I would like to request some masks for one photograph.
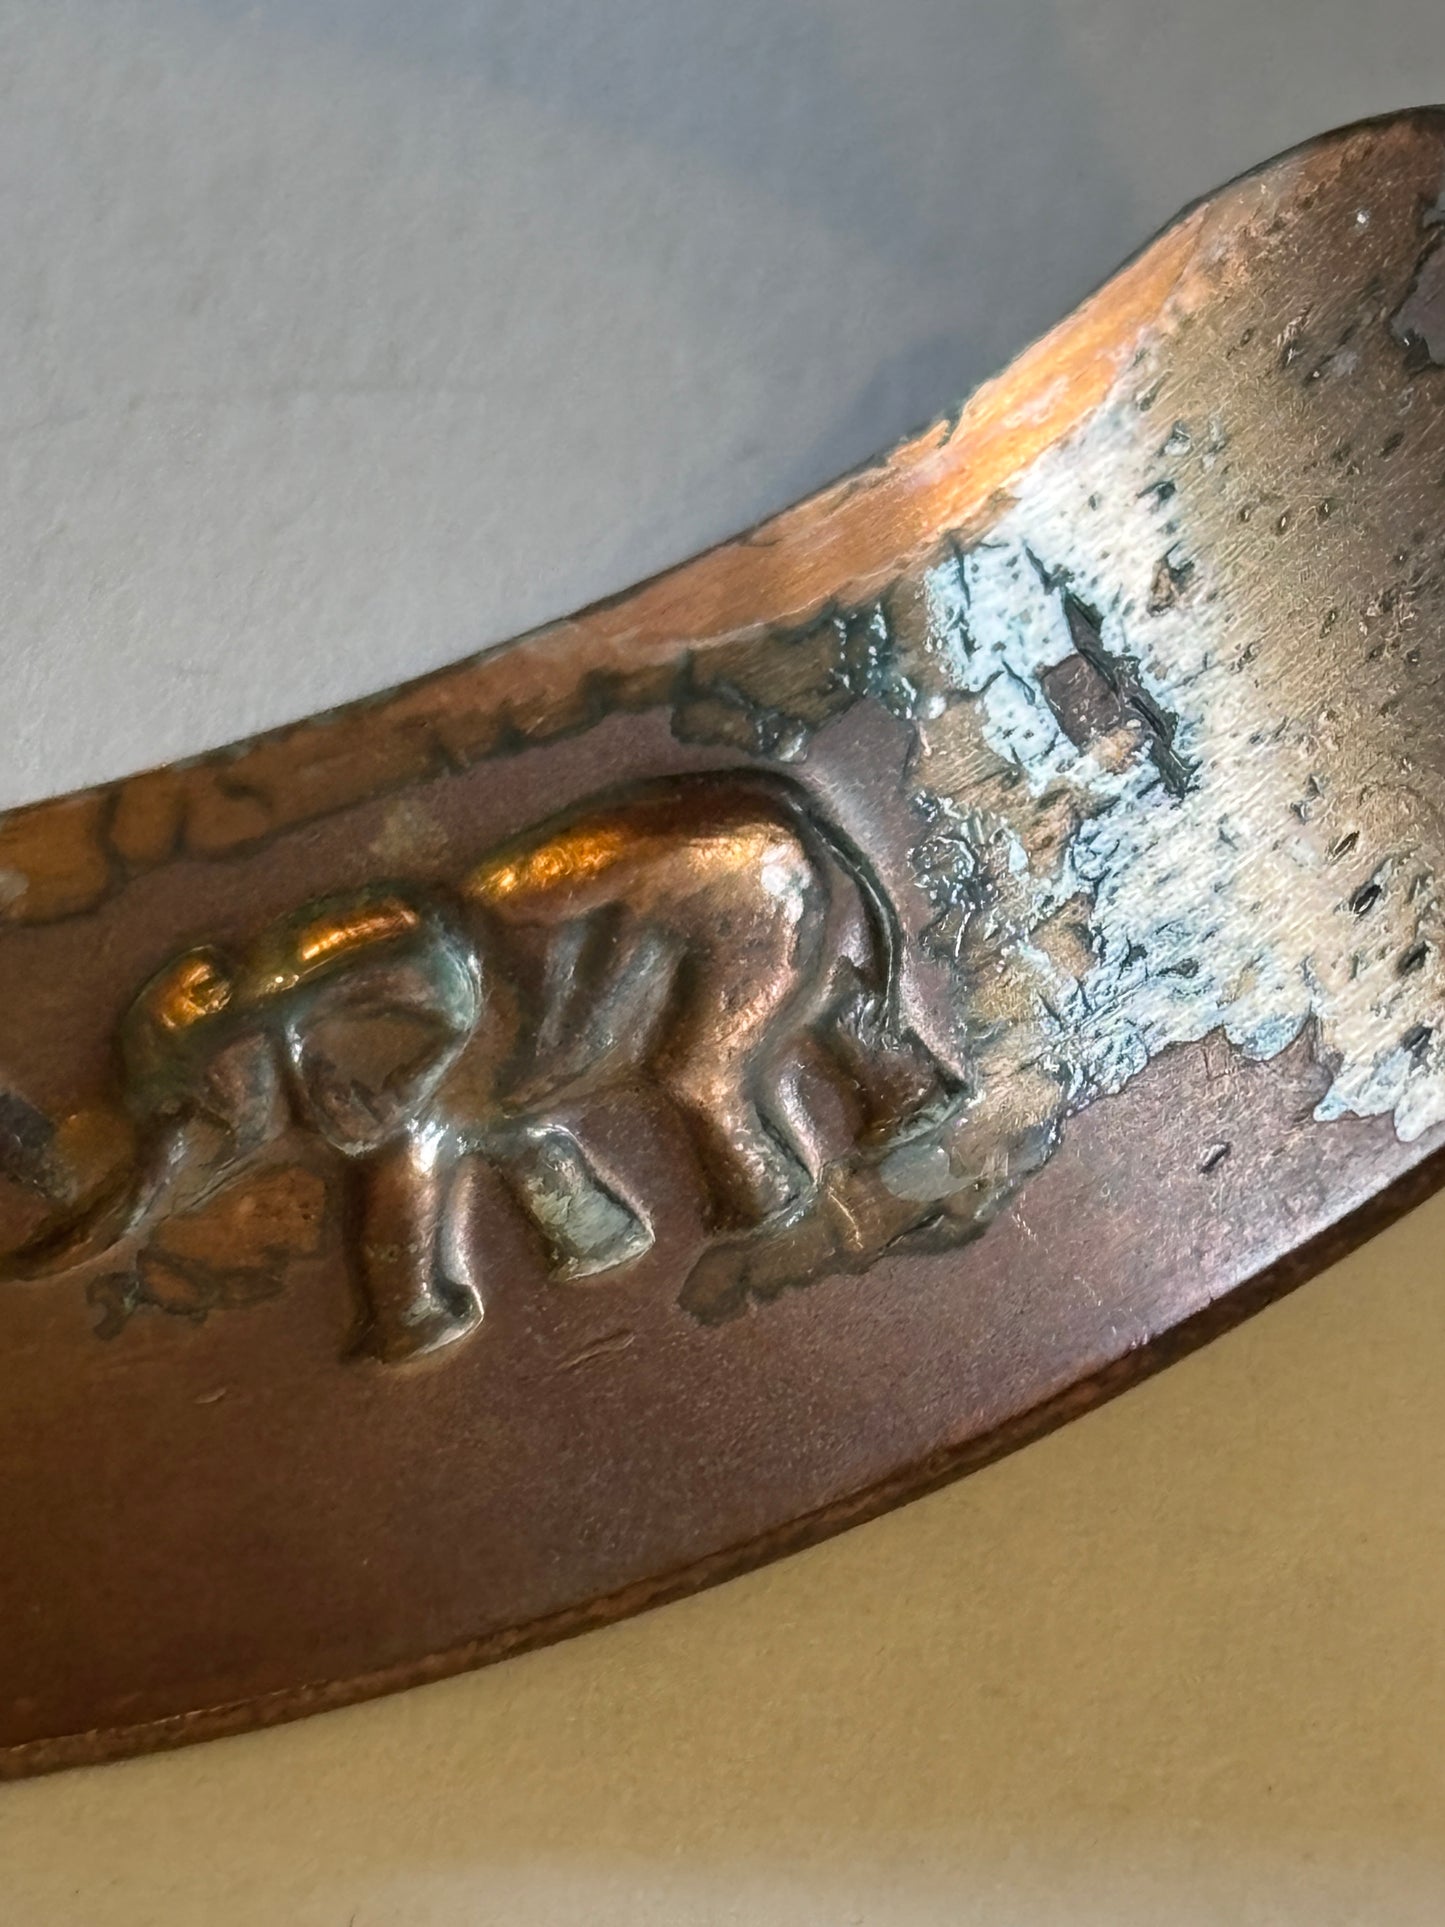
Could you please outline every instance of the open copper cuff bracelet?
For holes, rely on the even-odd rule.
[[[611,602],[416,684],[237,747],[0,818],[0,1773],[38,1770],[277,1720],[485,1661],[707,1583],[917,1494],[1083,1409],[1259,1305],[1439,1182],[1445,1121],[1445,114],[1418,112],[1329,136],[1202,202],[955,416],[767,525]]]

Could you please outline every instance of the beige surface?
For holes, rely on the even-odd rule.
[[[915,1927],[1156,1927],[1436,1926],[1445,1916],[1445,1327],[1442,1198],[1255,1322],[1108,1408],[953,1489],[773,1569],[604,1633],[461,1680],[271,1733],[0,1791],[0,1919],[9,1927],[532,1927]]]

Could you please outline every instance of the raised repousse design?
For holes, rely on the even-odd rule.
[[[645,1253],[654,1239],[649,1207],[605,1168],[574,1121],[630,1083],[649,1082],[683,1122],[695,1149],[707,1225],[736,1276],[772,1241],[796,1264],[807,1219],[867,1170],[910,1221],[919,1201],[959,1187],[936,1136],[957,1102],[961,1082],[909,1029],[899,1011],[899,935],[894,911],[861,856],[784,780],[721,774],[654,781],[572,811],[486,857],[451,892],[388,882],[305,904],[234,954],[203,944],[170,961],[140,990],[119,1027],[119,1079],[136,1146],[125,1167],[81,1210],[61,1213],[9,1261],[11,1274],[40,1276],[113,1266],[118,1252],[190,1278],[201,1261],[148,1245],[247,1172],[275,1165],[282,1140],[310,1132],[340,1154],[352,1188],[343,1213],[363,1312],[357,1350],[394,1361],[465,1336],[482,1318],[485,1279],[454,1203],[464,1160],[485,1159],[537,1229],[557,1279],[577,1280],[616,1270]],[[838,1089],[855,1149],[829,1163],[790,1075],[801,1060]],[[113,1281],[92,1293],[115,1330],[138,1293]],[[694,1309],[715,1314],[704,1265],[695,1273]]]
[[[0,1281],[0,1321],[6,1392],[0,1403],[0,1777],[269,1721],[492,1659],[722,1577],[979,1465],[1221,1330],[1440,1182],[1445,1144],[1445,397],[1441,197],[1445,118],[1437,112],[1344,132],[1208,199],[951,420],[755,531],[605,604],[389,694],[187,762],[0,816]],[[342,1351],[406,1359],[476,1328],[486,1333],[416,1365],[353,1370]]]

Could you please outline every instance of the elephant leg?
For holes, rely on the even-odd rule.
[[[358,1194],[354,1206],[364,1321],[354,1348],[356,1354],[394,1362],[431,1352],[466,1335],[480,1323],[483,1308],[475,1290],[446,1277],[442,1259],[444,1223],[458,1155],[448,1133],[426,1128],[400,1135],[353,1165]]]
[[[698,969],[689,984],[675,1030],[657,1067],[660,1082],[676,1103],[692,1135],[711,1196],[712,1216],[716,1228],[752,1228],[784,1215],[809,1194],[812,1185],[807,1170],[768,1127],[759,1105],[770,1070],[770,1045],[780,1013],[794,989],[786,969],[764,967],[745,973],[715,965]]]
[[[579,1281],[633,1262],[653,1246],[653,1226],[596,1170],[569,1129],[557,1123],[541,1120],[514,1127],[489,1147],[490,1156],[511,1193],[536,1228],[547,1248],[553,1277],[562,1282]]]
[[[869,1035],[841,1023],[824,1033],[824,1048],[845,1084],[855,1094],[861,1111],[861,1141],[865,1144],[881,1144],[909,1129],[917,1118],[929,1116],[938,1104],[957,1095],[959,1084],[918,1040],[881,1027]]]

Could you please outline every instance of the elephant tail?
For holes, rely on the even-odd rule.
[[[901,1015],[903,935],[895,907],[864,856],[843,832],[830,823],[822,833],[834,863],[841,869],[858,896],[867,933],[866,959],[860,970],[860,979],[870,994],[875,1010],[875,1020],[889,1036],[901,1036],[905,1029]]]
[[[895,907],[865,857],[838,826],[812,821],[811,830],[823,845],[831,865],[845,877],[861,913],[865,936],[861,959],[840,959],[834,995],[824,1018],[826,1042],[859,1090],[866,1114],[866,1136],[871,1140],[892,1140],[954,1103],[965,1089],[965,1080],[930,1048],[909,1023],[902,1006],[904,937]]]

